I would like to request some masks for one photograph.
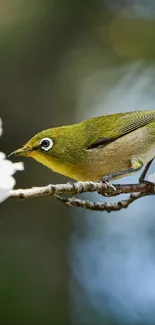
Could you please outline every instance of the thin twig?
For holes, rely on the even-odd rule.
[[[146,196],[146,194],[142,194],[141,193],[137,194],[131,194],[129,198],[128,199],[117,202],[103,203],[99,202],[95,202],[86,200],[82,200],[74,198],[68,198],[57,195],[54,196],[60,201],[64,203],[70,207],[73,206],[79,207],[91,210],[98,211],[105,211],[109,213],[113,211],[118,211],[122,209],[126,209],[131,204],[135,201],[142,197]]]

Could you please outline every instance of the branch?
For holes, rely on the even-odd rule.
[[[119,211],[119,210],[127,208],[129,205],[138,199],[147,195],[143,194],[139,193],[140,194],[131,194],[131,195],[127,200],[123,200],[116,203],[106,203],[96,202],[85,200],[81,200],[73,198],[68,198],[62,197],[57,195],[56,198],[70,207],[73,206],[79,207],[91,210],[100,211],[112,212],[113,211]]]
[[[12,190],[9,195],[13,198],[25,199],[30,198],[53,195],[56,198],[64,203],[69,206],[75,206],[98,211],[105,211],[109,212],[113,211],[117,211],[127,207],[136,200],[142,197],[151,195],[155,195],[155,184],[151,183],[124,184],[113,184],[112,183],[113,187],[108,187],[105,183],[89,182],[77,182],[73,184],[69,183],[65,184],[59,184],[55,185],[51,184],[43,187],[35,187],[27,189],[22,189]],[[120,201],[115,203],[111,203],[93,202],[85,200],[80,200],[73,197],[71,198],[59,196],[63,194],[67,194],[74,195],[83,193],[85,192],[97,192],[103,196],[108,197],[113,196],[117,196],[121,194],[126,194],[130,193],[131,194],[128,199]]]
[[[34,187],[26,189],[22,189],[12,190],[10,191],[10,195],[12,198],[16,198],[23,199],[32,198],[40,196],[45,196],[59,194],[70,194],[74,195],[79,194],[86,192],[97,192],[104,196],[116,196],[122,194],[134,193],[138,193],[155,194],[155,184],[151,183],[123,184],[113,184],[114,188],[115,186],[115,192],[112,187],[107,187],[107,185],[103,183],[93,182],[75,182],[77,183],[55,184],[57,185],[50,184],[46,186],[42,187]]]

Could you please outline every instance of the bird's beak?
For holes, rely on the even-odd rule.
[[[8,158],[12,157],[10,158],[17,156],[28,156],[29,154],[32,150],[31,148],[27,147],[23,147],[21,148],[16,150],[9,154],[8,157]]]

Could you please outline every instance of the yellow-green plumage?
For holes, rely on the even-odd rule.
[[[131,167],[141,167],[151,160],[155,155],[155,110],[150,111],[139,111],[101,116],[87,120],[77,124],[49,129],[43,131],[37,134],[26,143],[24,147],[14,152],[14,154],[19,155],[30,156],[54,171],[70,177],[74,179],[84,181],[88,180],[97,181],[103,176],[116,173],[127,169]],[[46,137],[52,139],[53,143],[53,147],[48,151],[42,151],[39,146],[41,140]]]

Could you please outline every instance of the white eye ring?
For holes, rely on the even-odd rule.
[[[49,151],[53,146],[53,142],[52,139],[48,138],[44,138],[40,141],[41,149],[45,151]]]

